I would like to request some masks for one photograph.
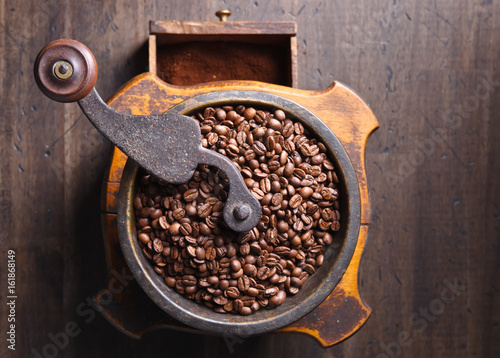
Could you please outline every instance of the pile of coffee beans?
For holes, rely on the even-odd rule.
[[[248,315],[262,308],[269,308],[281,305],[288,295],[295,295],[308,279],[323,262],[326,246],[332,243],[334,232],[339,230],[338,179],[324,144],[312,136],[300,122],[289,118],[283,110],[262,110],[240,105],[215,108],[208,107],[193,116],[201,125],[202,145],[230,158],[240,171],[249,190],[262,204],[262,216],[258,225],[251,231],[237,234],[224,225],[222,212],[228,193],[228,183],[224,173],[215,168],[200,165],[189,182],[181,185],[172,185],[143,172],[138,175],[139,186],[134,203],[139,244],[146,258],[151,261],[156,273],[164,278],[165,283],[179,293],[218,312]]]

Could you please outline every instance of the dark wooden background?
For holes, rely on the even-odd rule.
[[[63,331],[68,321],[75,321],[80,333],[56,353],[65,357],[163,357],[170,356],[293,357],[498,357],[500,353],[500,159],[500,4],[492,0],[418,1],[410,3],[397,0],[357,1],[296,0],[218,1],[81,1],[3,0],[0,9],[0,267],[0,357],[30,357],[32,348],[40,352],[50,341],[49,335]],[[367,144],[367,165],[372,201],[372,226],[360,270],[361,294],[374,312],[361,330],[347,341],[325,350],[309,337],[292,334],[271,334],[244,340],[229,348],[222,339],[164,330],[153,332],[136,341],[115,330],[99,313],[88,324],[75,310],[106,285],[106,273],[100,227],[100,186],[109,151],[109,143],[101,137],[81,113],[77,105],[62,105],[44,98],[33,81],[32,68],[36,53],[48,42],[65,36],[85,42],[93,50],[99,65],[98,91],[107,98],[132,77],[146,70],[148,19],[215,21],[214,11],[228,7],[233,13],[231,20],[292,20],[298,23],[299,88],[321,90],[338,80],[350,86],[368,102],[382,125]],[[17,284],[17,343],[15,353],[6,348],[6,250],[15,249],[18,269]],[[456,283],[455,293],[445,288]]]

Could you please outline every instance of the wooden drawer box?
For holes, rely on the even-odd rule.
[[[181,21],[150,21],[149,51],[149,71],[154,73],[167,83],[178,86],[188,86],[208,82],[234,80],[252,80],[293,87],[297,87],[297,65],[296,22],[235,22],[231,21],[203,22]]]

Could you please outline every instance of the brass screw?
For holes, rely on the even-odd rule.
[[[228,18],[231,14],[232,13],[228,10],[220,10],[216,12],[216,16],[220,18],[218,19],[222,22],[226,22]]]
[[[53,67],[53,72],[54,74],[58,79],[65,80],[71,77],[73,73],[73,69],[72,65],[68,62],[64,60],[59,60],[61,61],[56,62]]]

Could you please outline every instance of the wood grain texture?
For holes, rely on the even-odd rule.
[[[150,33],[155,34],[162,34],[166,33],[171,34],[187,35],[210,34],[217,34],[221,33],[226,34],[249,35],[261,34],[262,35],[269,35],[273,34],[280,35],[286,34],[291,35],[296,35],[296,24],[292,22],[288,22],[278,21],[270,23],[266,26],[259,22],[243,21],[228,21],[227,22],[215,21],[204,21],[203,23],[191,21],[174,21],[170,22],[154,21],[150,21]]]
[[[18,254],[17,351],[4,357],[29,357],[31,349],[39,350],[51,342],[48,334],[61,332],[69,321],[75,321],[82,331],[61,350],[59,357],[135,357],[139,356],[274,357],[496,357],[500,355],[500,191],[500,134],[499,3],[494,1],[433,1],[405,2],[389,0],[361,1],[282,0],[272,1],[158,1],[55,1],[7,0],[0,2],[0,98],[1,104],[0,141],[0,332],[6,332],[5,277],[5,252],[12,247]],[[99,65],[98,91],[106,98],[115,93],[122,84],[147,69],[148,20],[215,21],[215,11],[229,6],[234,21],[297,21],[299,89],[323,90],[336,80],[351,86],[369,104],[382,126],[369,141],[366,159],[372,207],[372,224],[360,270],[361,295],[370,305],[374,312],[362,329],[345,342],[328,349],[321,348],[314,339],[296,334],[275,334],[234,341],[170,331],[155,331],[136,341],[120,333],[99,315],[78,315],[77,308],[106,286],[107,279],[100,223],[100,187],[110,148],[75,106],[51,102],[38,91],[32,77],[32,65],[38,51],[48,42],[63,37],[76,38],[92,49]],[[448,283],[467,286],[452,297],[449,290],[440,298]],[[3,336],[0,342],[0,356],[8,351]]]

